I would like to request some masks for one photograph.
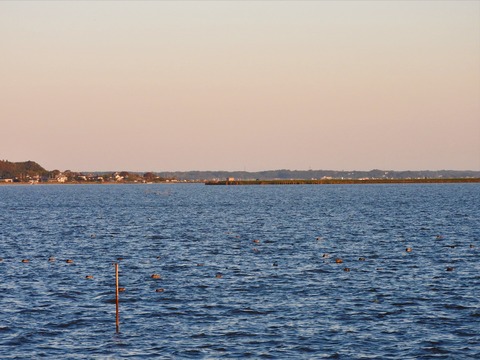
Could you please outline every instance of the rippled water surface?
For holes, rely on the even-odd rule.
[[[0,358],[187,358],[262,358],[413,359],[424,358],[469,359],[480,358],[480,184],[253,186],[153,185],[0,186],[0,354]],[[115,276],[113,263],[119,261],[120,285],[126,289],[120,295],[120,333],[115,333]],[[153,273],[161,274],[161,279],[151,279]]]

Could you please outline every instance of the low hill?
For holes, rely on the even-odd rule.
[[[4,160],[0,160],[0,179],[4,179],[8,178],[13,179],[23,179],[28,177],[41,176],[47,175],[49,172],[37,163],[33,161],[17,162],[12,162]]]

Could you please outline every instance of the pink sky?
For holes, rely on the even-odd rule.
[[[84,171],[107,170],[139,171],[313,169],[360,170],[480,169],[480,1],[291,1],[73,2],[12,1],[0,3],[0,127],[3,135],[0,144],[0,158],[12,161],[35,160],[48,169]]]

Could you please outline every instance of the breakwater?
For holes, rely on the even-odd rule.
[[[430,178],[424,179],[320,179],[318,180],[314,179],[310,180],[300,179],[265,180],[235,180],[213,181],[208,181],[204,183],[207,185],[311,185],[334,184],[414,184],[425,183],[429,184],[434,183],[480,183],[480,178],[452,178],[448,179],[438,178],[434,179]]]

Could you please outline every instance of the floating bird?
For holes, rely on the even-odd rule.
[[[260,240],[256,239],[252,241],[254,242],[252,243],[256,243],[256,244],[260,243]]]
[[[454,267],[448,267],[447,266],[446,271],[450,271],[448,272],[453,271],[454,271]]]
[[[328,258],[329,256],[329,254],[327,253],[325,253],[321,256],[324,258]]]
[[[345,272],[350,272],[350,268],[346,267],[343,269]]]
[[[197,263],[196,266],[199,267],[204,266],[204,264],[202,263]]]
[[[159,279],[162,277],[158,274],[152,274],[151,277],[153,279]]]
[[[28,263],[29,261],[29,259],[22,259],[21,262],[24,263]]]
[[[118,290],[120,292],[125,292],[126,288],[124,287],[119,287]]]
[[[411,247],[407,247],[405,251],[408,252],[412,252],[413,249]]]
[[[223,274],[221,273],[216,273],[215,277],[218,278],[222,278],[223,276]]]
[[[93,279],[94,278],[93,275],[88,275],[84,278],[89,279]]]
[[[154,291],[158,292],[164,292],[164,289],[163,288],[159,288]]]
[[[357,260],[362,261],[366,261],[366,258],[364,257],[359,257],[359,259]]]
[[[54,262],[56,260],[55,257],[51,256],[53,257],[49,257],[48,261],[50,262]]]
[[[75,262],[71,259],[68,259],[67,258],[66,263],[72,263]]]
[[[339,258],[335,259],[335,261],[338,265],[339,264],[343,263],[343,260]]]

